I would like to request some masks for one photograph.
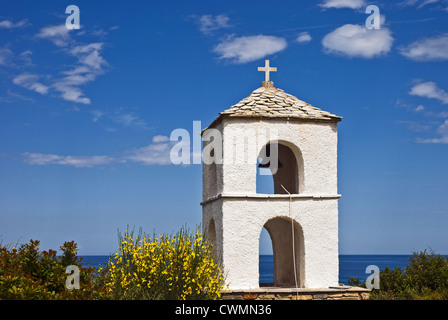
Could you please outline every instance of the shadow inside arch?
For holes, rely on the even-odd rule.
[[[299,148],[291,143],[281,140],[279,141],[267,143],[261,150],[258,156],[259,161],[257,164],[257,193],[286,194],[289,192],[291,194],[298,194],[304,191],[304,167],[302,154]],[[271,186],[267,180],[270,178],[265,176],[271,176],[273,181],[273,191]],[[276,157],[277,159],[277,164],[270,163],[271,160],[275,161]],[[277,152],[277,156],[271,154]],[[274,171],[270,170],[274,167]]]
[[[293,288],[298,287],[304,287],[304,241],[302,228],[296,221],[292,221],[289,217],[280,216],[269,220],[265,223],[264,227],[268,232],[272,242],[273,256],[273,284],[260,283],[260,287],[262,286],[271,285],[275,287],[289,287]]]

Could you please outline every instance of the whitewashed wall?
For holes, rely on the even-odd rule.
[[[208,230],[209,221],[213,218],[216,229],[216,249],[222,256],[223,265],[227,274],[227,281],[231,289],[258,288],[259,275],[258,268],[260,232],[268,220],[278,217],[291,218],[297,222],[303,233],[300,255],[296,260],[300,271],[299,283],[301,287],[318,288],[338,285],[338,209],[337,178],[337,134],[336,123],[332,122],[289,121],[285,119],[273,119],[263,120],[251,118],[226,118],[216,127],[222,132],[224,161],[223,165],[216,166],[216,177],[210,174],[211,166],[203,165],[203,229]],[[231,138],[235,132],[250,132],[252,129],[256,133],[274,131],[278,134],[278,140],[291,148],[299,162],[299,194],[292,196],[290,214],[290,197],[286,195],[266,195],[256,194],[256,159],[262,147],[269,142],[269,137],[258,139],[256,148],[249,153],[236,152],[235,140]],[[229,155],[233,156],[233,162],[228,161]],[[288,254],[280,251],[276,254]],[[246,157],[238,159],[234,157]]]

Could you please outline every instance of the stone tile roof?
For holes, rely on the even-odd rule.
[[[278,88],[271,86],[262,86],[251,93],[250,95],[228,109],[220,113],[222,116],[241,117],[259,117],[282,118],[296,118],[307,119],[340,121],[342,118],[313,106],[289,94]]]

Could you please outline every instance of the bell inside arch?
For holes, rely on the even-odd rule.
[[[264,159],[262,159],[258,166],[260,168],[270,168],[270,161],[267,161],[267,163],[264,163]],[[269,158],[270,156],[270,144],[266,145],[266,157]],[[277,168],[282,168],[283,166],[283,165],[278,159]]]

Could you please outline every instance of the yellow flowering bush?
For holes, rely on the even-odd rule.
[[[173,235],[162,234],[151,238],[150,234],[142,234],[141,229],[138,235],[134,237],[134,233],[127,230],[123,236],[119,235],[120,244],[119,249],[115,256],[110,258],[107,267],[101,271],[105,276],[105,286],[115,299],[214,299],[219,298],[224,285],[224,277],[220,266],[212,252],[212,245],[207,242],[201,234],[198,227],[193,234],[182,228],[179,232]]]

